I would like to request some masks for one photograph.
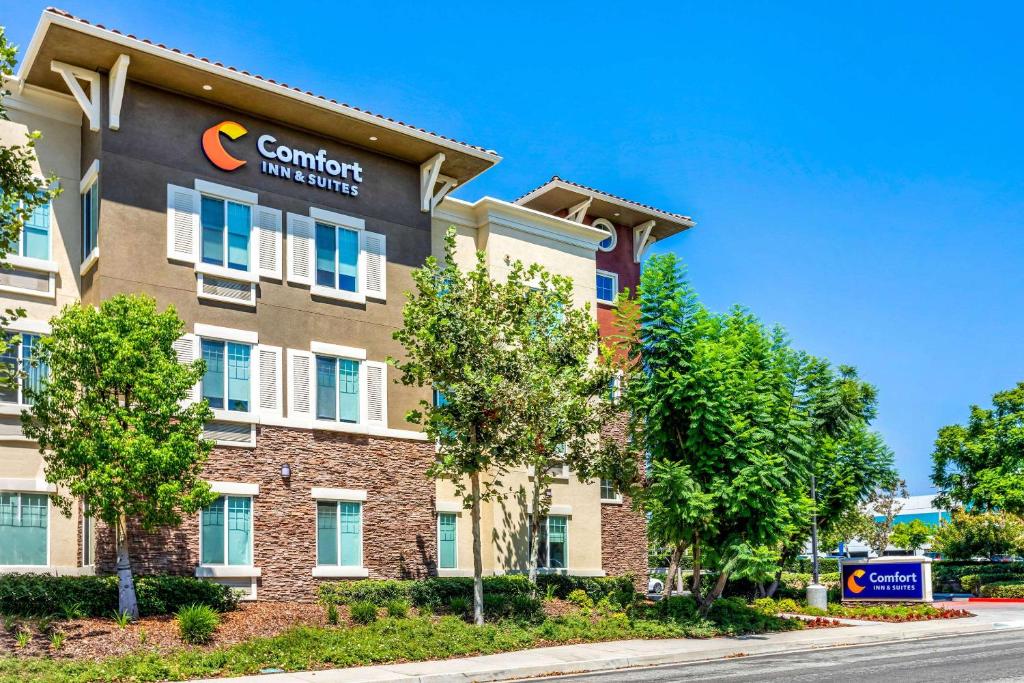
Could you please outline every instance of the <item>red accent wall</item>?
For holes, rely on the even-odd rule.
[[[598,250],[596,256],[596,265],[597,269],[618,274],[618,283],[620,291],[628,288],[634,296],[639,283],[640,271],[640,264],[635,263],[633,257],[633,232],[631,228],[616,225],[617,243],[615,248],[609,252]],[[615,307],[606,304],[598,303],[597,318],[600,333],[602,337],[606,337],[614,333],[613,323]],[[589,219],[585,222],[589,224],[593,221]]]

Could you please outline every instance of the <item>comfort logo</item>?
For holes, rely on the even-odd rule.
[[[221,133],[233,141],[248,133],[247,129],[234,121],[224,121],[209,128],[202,134],[202,148],[205,155],[212,164],[225,171],[233,171],[244,165],[246,161],[235,158],[226,151],[221,140]]]
[[[861,569],[857,569],[850,574],[847,580],[847,588],[854,594],[859,594],[867,587],[857,584],[856,579],[863,577],[865,574],[865,570]]]

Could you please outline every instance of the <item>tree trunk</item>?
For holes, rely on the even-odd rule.
[[[728,580],[729,570],[723,570],[719,575],[713,587],[700,603],[700,607],[699,611],[701,616],[707,616],[708,613],[714,601],[721,595]]]
[[[680,560],[687,547],[686,542],[679,542],[673,549],[671,555],[665,582],[663,588],[663,599],[669,598],[676,586]]]
[[[695,538],[693,545],[693,571],[691,579],[691,594],[694,599],[699,601],[701,598],[701,555],[700,551],[699,538]]]
[[[532,489],[532,510],[529,515],[530,537],[530,542],[528,568],[528,578],[535,596],[536,592],[539,547],[539,536],[541,512],[540,508],[541,488],[541,477],[539,472],[535,467]]]
[[[473,566],[474,571],[473,592],[473,602],[474,622],[478,627],[484,624],[483,602],[481,523],[481,491],[479,473],[475,471],[471,476],[471,490],[472,500],[471,513],[473,548]]]
[[[122,514],[116,526],[116,569],[118,577],[118,611],[122,614],[127,614],[134,620],[139,618],[139,612],[130,561],[128,542],[128,524],[126,516]]]
[[[781,582],[782,569],[778,569],[772,582],[769,586],[766,592],[766,597],[772,598],[779,587]]]

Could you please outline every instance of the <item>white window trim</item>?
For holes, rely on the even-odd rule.
[[[21,565],[0,565],[0,571],[7,573],[15,572],[38,573],[44,571],[52,566],[52,524],[53,518],[52,511],[55,507],[47,496],[46,513],[47,517],[46,536],[46,559],[45,564]],[[53,491],[44,491],[37,488],[3,488],[3,482],[28,482],[37,486],[36,480],[0,479],[0,492],[13,493],[19,494],[19,516],[21,505],[20,493],[36,494],[50,492],[54,492],[57,488],[53,486]]]
[[[364,578],[368,576],[368,570],[365,566],[364,548],[365,540],[365,526],[364,522],[365,514],[365,501],[328,498],[315,500],[334,504],[335,508],[337,525],[336,530],[338,546],[338,565],[324,565],[316,564],[312,570],[313,577]],[[341,530],[340,507],[341,502],[357,502],[359,507],[360,542],[359,547],[359,565],[341,565]],[[314,547],[318,552],[319,534],[319,525],[317,520],[315,531]]]
[[[194,181],[194,189],[202,194],[213,196],[231,201],[253,205],[259,205],[259,195],[256,193],[239,189],[235,187],[219,184],[196,178]]]
[[[345,346],[316,341],[311,341],[310,351],[315,355],[322,355],[361,361],[367,359],[367,354],[365,349]]]
[[[615,299],[619,293],[618,274],[608,271],[597,269],[595,277],[595,299],[600,303],[611,305],[615,305]],[[609,300],[600,298],[597,293],[596,280],[597,276],[603,276],[611,278],[613,283],[613,299]]]
[[[228,297],[207,293],[203,291],[206,274],[200,269],[196,267],[197,290],[197,298],[218,301],[244,307],[252,308],[256,308],[256,282],[245,279],[226,277],[210,273],[210,277],[222,277],[222,279],[228,279],[245,282],[249,284],[249,300],[240,300]],[[210,268],[218,268],[209,264],[201,264],[205,267]],[[232,271],[236,273],[241,273],[241,271]]]
[[[551,479],[555,482],[567,482],[570,478],[571,474],[568,465],[565,463],[561,463],[561,473],[551,475]],[[533,478],[535,474],[535,467],[531,465],[527,469],[528,477]]]
[[[367,499],[367,491],[359,489],[329,488],[323,487],[313,487],[311,490],[311,498],[318,500],[329,501],[356,502],[365,502]]]
[[[208,481],[212,491],[220,495],[249,496],[255,496],[260,494],[260,485],[258,484],[235,482],[213,481]]]
[[[255,345],[259,344],[258,332],[254,331],[223,327],[199,323],[194,324],[194,334],[199,337],[226,341],[230,341]]]
[[[460,569],[459,560],[459,520],[461,513],[441,511],[439,509],[436,518],[438,547],[437,548],[437,567],[438,571],[457,571]],[[440,545],[441,540],[440,537],[441,530],[440,523],[442,514],[450,514],[455,515],[455,537],[454,541],[455,547],[455,566],[443,568],[440,565],[441,558]]]
[[[363,304],[366,303],[366,295],[360,292],[352,292],[313,284],[311,287],[311,294],[317,296],[355,303]]]
[[[310,206],[309,215],[314,221],[329,224],[338,227],[359,231],[365,230],[365,220],[358,218]]]
[[[601,478],[599,478],[597,483],[599,491],[600,503],[603,504],[617,504],[621,505],[623,501],[622,493],[616,488],[616,496],[612,498],[605,498],[602,494]]]
[[[13,253],[4,257],[4,262],[13,267],[37,273],[45,273],[48,277],[48,285],[45,291],[30,289],[9,285],[0,285],[0,292],[8,292],[30,297],[56,301],[56,275],[60,266],[54,261],[21,256]]]
[[[81,536],[82,540],[81,557],[83,568],[95,566],[95,529],[94,518],[88,514],[88,508],[83,504],[81,511]],[[88,527],[89,545],[87,549],[86,536],[86,531]],[[86,563],[86,559],[92,561]]]
[[[597,246],[598,250],[606,253],[614,250],[617,245],[617,231],[614,225],[609,220],[602,218],[597,218],[591,223],[591,227],[596,228],[603,228],[607,230],[612,238],[612,243],[610,247],[606,248],[601,247],[599,242]]]
[[[49,323],[39,323],[35,321],[16,320],[5,330],[8,334],[20,336],[26,334],[40,337],[51,332]],[[20,415],[23,411],[31,408],[30,404],[23,402],[24,390],[23,377],[19,376],[16,381],[16,389],[19,400],[15,402],[0,402],[0,415]],[[22,354],[23,350],[23,341],[19,340],[17,361],[19,368],[23,360]],[[23,436],[14,441],[29,440]],[[12,441],[9,437],[7,441]]]
[[[435,510],[439,513],[443,512],[446,513],[461,513],[464,509],[461,502],[447,501],[435,501]]]
[[[352,433],[368,433],[367,418],[367,397],[365,389],[365,361],[354,356],[325,352],[318,352],[312,349],[312,346],[321,343],[311,342],[311,363],[310,399],[312,428]],[[331,419],[317,417],[316,374],[317,355],[337,359],[356,361],[358,365],[359,419],[355,422],[344,422],[336,417]],[[340,346],[336,348],[348,351],[361,351],[358,349]],[[339,377],[336,364],[335,382],[336,390]],[[326,343],[322,346],[334,346]]]
[[[200,261],[195,264],[195,272],[202,274],[206,274],[225,279],[233,280],[242,282],[255,283],[259,281],[259,276],[249,271],[242,271],[212,264],[206,263]]]
[[[242,577],[257,576],[261,574],[252,574],[253,570],[258,571],[254,564],[254,550],[255,508],[254,493],[235,493],[218,491],[214,485],[245,488],[255,486],[258,492],[258,485],[252,484],[236,484],[224,482],[210,482],[214,492],[221,496],[225,497],[224,526],[222,541],[224,545],[224,564],[211,564],[200,562],[196,569],[196,577]],[[229,497],[249,498],[250,502],[250,520],[249,547],[250,563],[246,565],[234,565],[228,564],[228,520],[227,499]],[[202,519],[203,509],[198,512],[199,530],[199,554],[201,559],[203,544],[203,528]]]
[[[249,366],[249,411],[210,408],[214,414],[213,421],[257,423],[259,414],[257,407],[260,378],[259,374],[258,341],[249,341],[249,339],[258,339],[258,333],[197,323],[195,327],[195,347],[196,359],[202,359],[202,342],[205,338],[211,341],[224,342],[225,363],[224,378],[224,401],[226,406],[228,401],[227,350],[227,342],[240,343],[250,347]],[[216,441],[217,445],[251,447],[255,446],[255,433],[252,429],[249,443]],[[199,400],[203,400],[202,389],[203,377],[199,379]],[[211,333],[203,334],[200,329]]]
[[[95,158],[81,179],[80,184],[79,194],[83,194],[94,184],[98,177],[100,168],[100,160]]]
[[[565,567],[561,568],[542,567],[538,566],[538,570],[543,572],[558,573],[570,573],[570,531],[569,531],[571,515],[571,510],[570,506],[551,506],[543,520],[545,527],[545,538],[548,545],[545,554],[550,565],[550,533],[547,527],[550,517],[554,516],[565,517]],[[569,508],[570,512],[566,513],[559,510],[562,508]]]
[[[22,256],[14,254],[10,254],[5,258],[5,262],[14,267],[28,270],[51,273],[57,273],[59,269],[58,264],[54,261]]]
[[[90,253],[81,264],[79,268],[79,272],[80,276],[83,276],[93,268],[98,261],[100,254],[99,248],[97,245]]]

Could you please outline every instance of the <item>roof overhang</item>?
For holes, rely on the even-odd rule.
[[[295,88],[90,23],[51,8],[43,12],[19,69],[18,82],[64,94],[70,92],[62,76],[50,69],[53,61],[99,72],[108,72],[123,54],[130,58],[127,78],[297,128],[416,164],[423,164],[439,153],[444,153],[443,174],[456,180],[460,186],[499,162],[501,158],[495,152],[461,142]]]
[[[589,199],[590,203],[585,215],[592,218],[603,218],[619,225],[634,227],[655,220],[651,235],[659,240],[693,227],[696,223],[689,217],[660,210],[560,179],[556,177],[536,189],[517,199],[515,203],[547,214],[556,214],[570,209]]]
[[[492,197],[486,196],[473,202],[446,196],[434,210],[434,220],[476,229],[491,225],[495,225],[544,238],[590,251],[596,251],[600,242],[607,237],[607,233],[603,230]]]

